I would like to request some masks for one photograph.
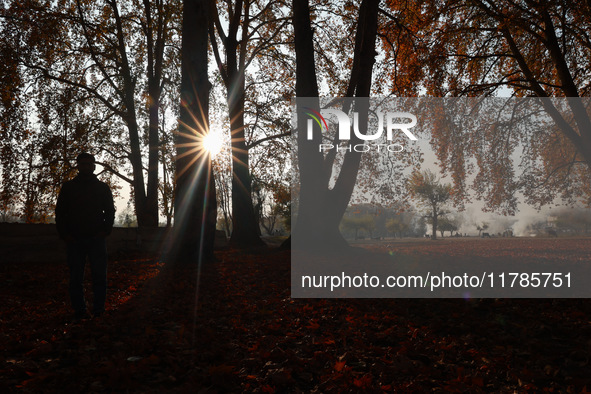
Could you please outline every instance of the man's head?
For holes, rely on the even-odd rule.
[[[95,164],[95,157],[91,154],[85,152],[78,155],[76,159],[77,164],[77,168],[80,174],[89,174],[87,175],[93,174],[96,167]]]

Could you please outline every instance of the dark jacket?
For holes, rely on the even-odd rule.
[[[95,237],[102,232],[107,235],[111,233],[114,221],[115,211],[111,190],[107,184],[98,180],[95,174],[85,175],[80,174],[72,180],[65,182],[59,194],[56,206],[56,224],[59,235],[63,238],[69,235],[75,238]]]

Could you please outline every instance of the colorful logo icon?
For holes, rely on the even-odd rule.
[[[306,110],[311,112],[305,112],[307,115],[314,119],[319,126],[322,131],[322,124],[324,124],[325,130],[328,130],[328,126],[326,121],[324,117],[317,111],[313,109],[308,107],[304,107],[305,111]]]

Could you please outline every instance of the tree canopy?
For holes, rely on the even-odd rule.
[[[576,5],[572,2],[557,0],[538,2],[437,0],[414,2],[387,1],[381,40],[387,57],[386,75],[393,93],[399,95],[414,95],[423,94],[440,97],[510,95],[519,97],[566,98],[562,100],[540,100],[541,105],[557,126],[542,133],[533,130],[485,129],[460,138],[455,130],[448,128],[435,129],[432,138],[443,170],[451,172],[457,197],[466,192],[466,177],[472,173],[466,164],[471,157],[478,161],[477,180],[473,187],[482,191],[490,209],[514,213],[517,191],[525,194],[528,203],[540,205],[551,203],[557,196],[567,201],[582,200],[589,204],[591,195],[589,187],[591,162],[591,123],[588,113],[589,102],[583,98],[589,96],[591,47],[589,37],[591,3],[585,2]],[[524,175],[520,180],[513,169],[512,155],[518,142],[523,147]]]
[[[591,41],[588,36],[591,4],[552,0],[544,2],[425,0],[414,2],[365,0],[356,5],[350,1],[208,1],[207,31],[208,67],[204,68],[208,82],[198,87],[208,91],[208,122],[224,130],[225,156],[215,159],[212,169],[223,219],[237,247],[259,244],[260,226],[271,228],[270,216],[290,210],[276,191],[287,186],[291,166],[299,166],[301,186],[296,211],[305,237],[344,243],[337,229],[356,186],[355,181],[360,172],[368,181],[361,191],[400,200],[404,175],[379,190],[378,166],[369,156],[356,152],[319,154],[308,150],[307,141],[299,141],[300,158],[289,162],[290,99],[328,95],[360,99],[384,93],[399,97],[432,96],[447,98],[434,117],[429,137],[442,174],[451,177],[450,197],[458,204],[473,196],[486,202],[485,209],[514,214],[519,199],[538,207],[558,201],[591,203],[591,123],[589,112]],[[75,174],[70,161],[81,150],[92,150],[102,166],[101,177],[130,195],[139,226],[155,226],[163,215],[171,225],[178,188],[175,177],[180,114],[183,5],[172,1],[107,0],[103,3],[80,0],[45,2],[37,0],[3,1],[0,13],[0,52],[4,65],[1,71],[0,207],[5,218],[14,213],[28,222],[49,222],[60,184]],[[504,125],[463,132],[456,97],[464,95],[463,109],[483,107],[481,98],[505,94],[528,103],[527,111],[543,111],[553,125],[541,129]],[[347,113],[358,111],[361,130],[367,131],[372,115],[361,99],[354,106],[345,100],[332,104]],[[420,170],[421,160],[398,157],[385,164],[393,174],[403,173],[406,166]],[[332,218],[317,229],[314,220],[325,213]],[[319,111],[321,100],[312,100],[309,107]],[[324,137],[315,128],[314,145]],[[320,174],[321,182],[308,180]],[[352,139],[348,146],[364,141]]]

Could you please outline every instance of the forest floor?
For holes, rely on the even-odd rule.
[[[586,392],[591,389],[591,303],[586,299],[290,299],[290,252],[271,249],[262,252],[216,251],[218,262],[207,264],[199,270],[194,266],[169,267],[151,256],[119,255],[110,260],[107,314],[101,318],[72,323],[67,300],[67,266],[58,264],[0,264],[0,392],[82,392],[89,393],[112,392],[149,393],[174,392],[216,393],[227,392],[316,392],[320,393],[355,392]],[[400,255],[418,253],[453,253],[454,248],[442,248],[440,242],[404,243],[391,245]],[[473,240],[474,247],[482,251],[484,244],[491,256],[502,255],[509,244]],[[588,258],[590,242],[582,242],[576,250],[570,250],[571,259]],[[540,250],[550,240],[539,240]]]

